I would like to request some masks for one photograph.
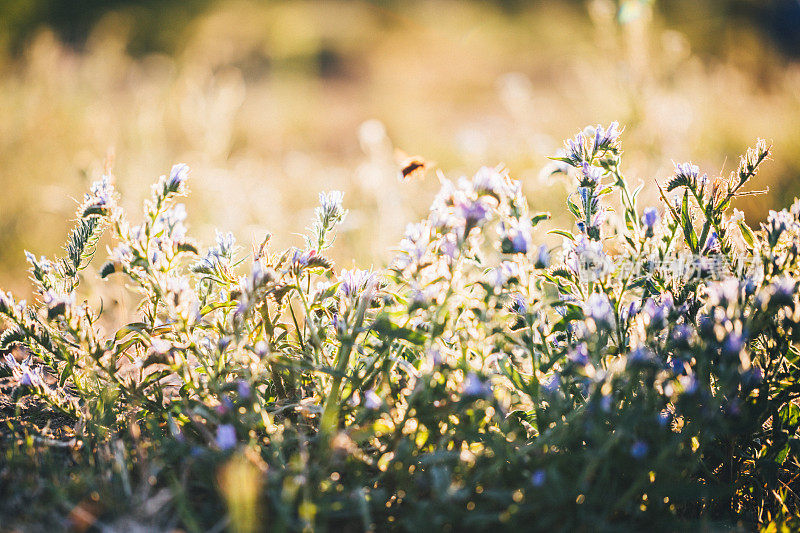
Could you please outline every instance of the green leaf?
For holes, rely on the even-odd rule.
[[[567,201],[567,205],[570,212],[577,218],[581,218],[581,214],[580,209],[572,200],[568,198]]]
[[[395,325],[386,315],[381,315],[375,319],[371,327],[375,332],[379,333],[382,339],[402,339],[417,345],[423,345],[426,341],[426,336],[420,332],[407,327]]]
[[[751,228],[742,220],[738,224],[740,230],[743,238],[747,244],[752,248],[755,244],[755,236]]]
[[[681,207],[681,214],[680,212],[682,227],[687,244],[695,254],[697,251],[698,241],[696,233],[692,223],[689,207],[689,196],[688,191],[685,191]]]
[[[543,212],[537,214],[532,217],[531,218],[531,223],[533,227],[537,226],[541,221],[547,220],[551,218],[551,214],[548,212]]]
[[[562,236],[569,239],[569,240],[574,241],[575,237],[570,233],[566,231],[562,230],[555,229],[548,232],[549,234],[553,234]]]

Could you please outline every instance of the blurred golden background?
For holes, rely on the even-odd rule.
[[[587,125],[621,121],[628,178],[646,183],[645,199],[656,201],[654,179],[663,180],[672,171],[672,161],[694,160],[710,175],[735,169],[738,155],[759,136],[774,143],[774,158],[753,188],[770,187],[770,194],[740,199],[737,205],[756,224],[769,208],[786,206],[800,191],[800,8],[797,0],[721,0],[379,1],[250,2],[235,0],[170,0],[61,2],[57,0],[3,0],[0,13],[0,286],[27,294],[24,249],[50,256],[58,253],[79,198],[101,171],[107,154],[114,153],[116,181],[134,221],[153,180],[179,161],[193,167],[188,208],[192,234],[208,244],[216,227],[233,231],[245,249],[271,231],[278,245],[299,244],[320,190],[342,189],[350,214],[333,254],[340,267],[384,263],[407,222],[422,216],[437,187],[436,175],[408,183],[398,181],[395,148],[431,160],[448,175],[472,174],[480,165],[505,164],[523,183],[534,208],[565,219],[565,182],[544,176],[543,170],[563,139]]]

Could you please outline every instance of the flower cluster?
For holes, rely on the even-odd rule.
[[[763,141],[747,152],[730,178],[710,178],[692,163],[681,163],[661,190],[663,206],[640,206],[623,173],[619,125],[585,129],[567,142],[558,163],[569,167],[574,182],[566,204],[575,224],[549,230],[564,241],[554,248],[541,225],[548,213],[531,214],[520,183],[501,168],[481,168],[470,178],[442,181],[426,219],[408,225],[388,269],[336,268],[326,254],[346,214],[341,192],[323,193],[302,246],[272,251],[268,236],[246,257],[231,233],[218,232],[215,244],[201,252],[190,238],[185,207],[175,200],[187,191],[188,166],[177,165],[157,182],[138,223],[129,222],[106,175],[87,193],[63,260],[28,257],[37,297],[31,305],[0,291],[0,312],[7,326],[0,339],[6,372],[18,395],[36,394],[73,423],[73,470],[114,473],[95,482],[122,494],[161,494],[178,512],[168,527],[241,529],[240,516],[263,513],[275,529],[488,529],[637,529],[647,522],[666,530],[697,529],[713,523],[751,528],[793,519],[800,511],[800,388],[800,300],[800,202],[770,215],[759,229],[750,228],[740,213],[727,214],[770,151]],[[121,276],[140,299],[133,320],[100,328],[98,312],[75,291],[102,229],[110,228],[114,240],[100,274]],[[91,486],[71,486],[81,501],[92,501]],[[694,271],[682,270],[689,257]]]

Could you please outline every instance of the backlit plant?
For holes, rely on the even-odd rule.
[[[356,530],[613,529],[782,524],[798,514],[799,336],[797,290],[800,201],[753,230],[732,207],[770,152],[763,140],[747,152],[731,176],[709,178],[690,163],[676,165],[674,176],[660,188],[663,205],[641,208],[622,171],[619,127],[616,123],[579,132],[554,159],[575,188],[566,201],[575,227],[545,230],[548,213],[530,213],[521,185],[501,168],[482,168],[470,179],[444,180],[426,219],[409,225],[390,265],[380,270],[340,270],[325,256],[346,213],[341,192],[323,193],[302,247],[274,252],[266,238],[246,253],[229,233],[217,233],[216,244],[204,250],[188,236],[185,209],[176,199],[188,192],[189,168],[178,164],[155,184],[141,220],[132,220],[119,206],[111,175],[104,175],[84,198],[63,260],[28,257],[38,301],[30,304],[0,294],[0,311],[8,323],[1,342],[18,397],[35,394],[69,421],[60,435],[43,438],[34,426],[12,425],[0,479],[0,509],[7,517],[33,502],[12,491],[41,484],[50,501],[68,501],[103,524],[128,516],[158,527],[300,530]],[[121,277],[140,300],[135,320],[104,334],[100,311],[78,296],[78,284],[104,230],[116,240],[100,270],[102,278]],[[78,474],[70,477],[53,466],[60,460]],[[19,524],[36,521],[30,506]],[[562,246],[548,247],[554,236],[564,239]]]

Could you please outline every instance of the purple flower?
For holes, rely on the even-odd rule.
[[[688,182],[693,182],[699,175],[699,167],[695,165],[690,162],[679,164],[675,164],[675,176]]]
[[[351,269],[353,270],[342,270],[339,276],[341,283],[339,290],[347,297],[351,297],[359,295],[367,290],[372,291],[376,289],[378,284],[378,279],[376,274],[370,270]]]
[[[723,351],[726,355],[733,356],[740,354],[745,345],[745,340],[741,334],[734,331],[729,334],[723,343]]]
[[[588,350],[585,343],[582,343],[573,350],[567,356],[569,361],[575,364],[581,366],[586,366],[589,362]]]
[[[237,443],[237,438],[234,426],[230,424],[224,424],[217,427],[216,438],[216,442],[219,448],[224,451],[229,450],[235,447]]]
[[[114,192],[114,188],[111,182],[111,177],[107,175],[103,175],[101,179],[93,183],[90,189],[90,192],[84,195],[84,200],[80,208],[78,213],[80,217],[84,217],[92,215],[103,215],[107,214],[109,210],[115,206]]]
[[[702,250],[705,252],[711,251],[712,252],[720,252],[720,243],[717,232],[712,230]]]
[[[543,244],[538,247],[538,249],[536,253],[536,257],[534,266],[539,269],[546,268],[550,265],[550,254],[548,249],[546,245]]]
[[[171,168],[170,175],[166,183],[166,187],[169,191],[181,193],[185,192],[186,185],[185,185],[188,179],[190,171],[190,166],[180,163],[175,165]]]
[[[793,302],[793,298],[796,291],[796,284],[794,280],[788,277],[783,277],[773,280],[770,287],[771,296],[770,303],[780,306],[789,305]]]
[[[480,378],[474,372],[470,372],[467,376],[463,383],[462,394],[466,396],[477,397],[486,397],[491,396],[492,392],[491,386]]]
[[[646,365],[654,361],[655,357],[654,353],[649,348],[641,346],[636,346],[629,354],[627,358],[627,366],[639,366]]]
[[[605,294],[593,293],[586,302],[586,313],[595,323],[598,328],[613,328],[615,321],[614,310],[608,298]]]
[[[470,229],[481,224],[484,221],[489,218],[489,208],[484,202],[479,199],[477,200],[470,200],[462,197],[457,205],[458,211],[465,221],[466,229]]]
[[[553,374],[550,378],[544,381],[541,385],[542,389],[546,392],[550,394],[554,394],[560,390],[560,380],[558,374]]]
[[[653,207],[649,207],[644,210],[642,218],[643,223],[646,231],[646,236],[652,237],[655,227],[659,220],[659,215],[657,210]]]
[[[542,469],[538,469],[531,475],[531,482],[535,487],[539,487],[543,486],[546,480],[546,472]]]
[[[581,188],[590,189],[594,189],[599,183],[603,174],[603,169],[589,164],[588,162],[584,161],[581,166],[580,171],[579,181]]]
[[[476,173],[473,178],[473,186],[476,191],[480,193],[486,193],[499,196],[505,188],[505,180],[503,175],[495,169],[487,167],[481,167]]]
[[[671,332],[671,337],[676,346],[683,349],[687,349],[690,345],[690,341],[692,333],[692,329],[688,326],[684,324],[679,324],[674,327]]]
[[[648,446],[645,442],[641,440],[637,440],[631,447],[630,452],[631,456],[636,460],[643,459],[647,455],[648,451]]]
[[[587,159],[588,155],[586,147],[586,141],[582,132],[576,135],[573,139],[569,139],[565,142],[566,152],[566,156],[575,167]]]
[[[364,393],[364,404],[366,408],[372,410],[376,410],[380,408],[382,404],[381,399],[371,388]]]
[[[238,394],[241,399],[249,399],[251,396],[251,388],[248,382],[244,380],[238,380],[237,385]]]
[[[512,295],[512,301],[510,305],[510,310],[517,314],[522,315],[526,314],[527,310],[527,303],[525,297],[521,293],[517,292]]]
[[[318,208],[320,218],[325,219],[337,219],[341,218],[346,214],[343,208],[343,201],[344,193],[338,190],[334,190],[326,193],[319,193],[319,202],[320,204]]]
[[[595,150],[608,150],[616,143],[621,133],[618,122],[613,121],[605,131],[601,125],[597,125],[595,129],[595,142],[594,140]]]

